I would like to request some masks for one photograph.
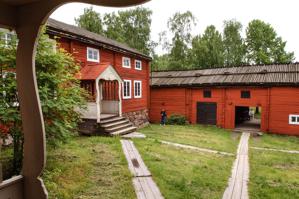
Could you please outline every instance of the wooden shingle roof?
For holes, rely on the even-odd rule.
[[[151,79],[151,87],[168,87],[179,86],[184,87],[191,86],[241,86],[281,86],[285,85],[292,86],[299,86],[299,63],[295,63],[293,64],[262,65],[248,66],[237,67],[223,68],[205,69],[199,70],[177,71],[170,71],[152,72]]]
[[[49,18],[47,22],[47,28],[46,32],[50,34],[51,34],[76,40],[86,43],[101,47],[107,49],[114,51],[133,55],[147,60],[151,60],[150,56],[146,55],[139,51],[130,47],[125,44],[116,41],[95,33],[91,32],[79,27],[68,24]]]

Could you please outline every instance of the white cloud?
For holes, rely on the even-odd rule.
[[[253,19],[260,19],[272,25],[280,36],[287,41],[287,50],[295,52],[296,60],[299,60],[299,48],[297,44],[299,44],[299,29],[298,25],[299,14],[298,9],[299,5],[299,1],[293,0],[183,0],[152,0],[142,6],[150,8],[153,12],[152,21],[152,37],[154,40],[158,40],[158,33],[166,29],[167,19],[177,11],[182,12],[189,10],[197,17],[197,25],[194,31],[195,34],[202,33],[207,25],[213,24],[221,31],[223,27],[223,21],[234,18],[242,23],[245,29],[249,21]],[[87,4],[75,3],[70,3],[58,8],[51,16],[52,18],[71,24],[75,24],[74,19],[76,17],[83,13],[83,8],[91,6]],[[111,8],[94,6],[95,10],[101,13],[110,12],[126,9],[127,8]]]

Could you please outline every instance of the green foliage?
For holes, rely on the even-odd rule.
[[[211,25],[206,28],[206,29],[203,35],[201,36],[199,35],[194,38],[192,42],[192,65],[196,68],[204,68],[218,66],[223,66],[224,62],[224,48],[221,33],[216,30],[215,26]]]
[[[67,138],[75,132],[80,116],[75,110],[75,108],[84,107],[85,101],[85,91],[80,88],[79,81],[75,78],[75,74],[79,72],[79,66],[77,65],[72,57],[61,49],[56,50],[56,45],[55,41],[49,39],[48,35],[42,34],[38,43],[36,58],[36,72],[40,99],[45,122],[46,134],[48,142],[54,144],[61,141],[66,141]],[[16,61],[16,42],[9,45],[0,45],[1,86],[0,91],[1,95],[0,102],[0,124],[8,127],[8,133],[9,133],[18,137],[14,141],[22,140],[21,131],[21,123],[20,112],[16,87],[15,73]],[[22,141],[18,144],[22,146]]]
[[[87,8],[84,9],[84,14],[81,15],[77,18],[75,18],[75,21],[78,26],[85,29],[95,33],[102,34],[104,33],[103,28],[103,24],[102,19],[100,14],[93,10],[93,9],[92,5],[91,7]]]
[[[79,18],[75,19],[78,26],[86,29],[93,32],[104,35],[109,38],[126,44],[131,47],[136,49],[148,55],[153,51],[153,47],[156,45],[151,41],[150,34],[151,19],[152,11],[146,8],[140,7],[123,11],[113,12],[104,14],[102,18],[101,15],[95,11],[91,8],[85,9],[83,14],[79,16]]]
[[[184,115],[174,114],[172,116],[171,114],[169,118],[167,118],[167,124],[176,125],[185,125],[186,123],[186,117]]]
[[[223,63],[227,66],[238,66],[244,63],[245,59],[245,53],[246,53],[245,49],[244,40],[241,35],[242,28],[242,24],[239,22],[234,20],[230,20],[228,21],[224,21],[223,39],[224,53],[224,59],[225,63]]]
[[[260,64],[283,63],[288,63],[294,61],[294,53],[292,52],[290,53],[285,51],[286,42],[282,40],[282,38],[277,36],[276,32],[272,26],[260,20],[252,20],[249,24],[246,30],[246,43],[247,57],[248,63],[253,64]]]

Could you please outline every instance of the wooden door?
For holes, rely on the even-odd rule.
[[[197,102],[197,123],[200,124],[216,125],[217,121],[217,103],[211,102]]]

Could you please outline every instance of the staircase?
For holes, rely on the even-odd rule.
[[[85,119],[84,122],[79,125],[79,132],[82,134],[87,135],[106,134],[112,136],[118,136],[128,134],[132,132],[135,132],[137,128],[134,126],[132,124],[129,120],[123,117],[115,116],[111,116],[102,118],[101,119],[99,124],[95,119],[91,120],[92,119]]]
[[[123,117],[116,116],[112,116],[110,117],[102,118],[99,124],[100,128],[106,133],[113,136],[123,135],[126,134],[136,131],[137,128],[134,126],[132,124],[129,120]]]

